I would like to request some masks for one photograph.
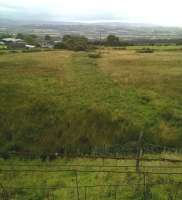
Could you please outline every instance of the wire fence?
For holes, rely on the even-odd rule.
[[[144,200],[153,199],[153,195],[152,191],[156,188],[162,187],[167,192],[168,199],[177,200],[182,197],[182,166],[162,166],[158,165],[144,166],[140,170],[139,172],[135,170],[135,165],[121,165],[117,166],[113,165],[112,167],[108,165],[65,165],[57,164],[53,165],[47,164],[2,164],[0,167],[0,176],[1,174],[5,175],[9,173],[26,175],[30,174],[32,177],[38,173],[47,174],[69,173],[75,180],[75,185],[61,185],[57,184],[50,186],[20,186],[16,187],[10,186],[12,184],[0,184],[0,196],[2,200],[27,199],[56,199],[60,199],[60,195],[58,198],[56,193],[59,192],[63,197],[62,199],[84,200],[99,199],[108,199],[112,200],[127,199],[128,192],[131,195],[136,195]],[[108,184],[83,185],[80,181],[80,177],[87,173],[92,174],[115,174],[128,176],[135,175],[135,180],[131,182],[127,181],[122,184]],[[151,171],[151,168],[156,169],[163,170],[161,171]],[[32,197],[33,194],[38,196],[36,197]],[[76,167],[76,169],[69,169],[73,167]],[[164,171],[168,168],[170,171]],[[170,170],[175,170],[173,172]],[[169,196],[172,194],[172,197]],[[80,169],[85,168],[87,169]]]
[[[153,185],[147,184],[149,185],[140,184],[132,185],[124,184],[122,185],[102,185],[88,186],[70,187],[54,187],[40,188],[38,189],[33,187],[25,188],[5,188],[7,189],[3,191],[3,200],[13,199],[17,196],[16,191],[23,192],[29,194],[28,192],[43,191],[44,191],[44,194],[42,195],[43,199],[57,199],[55,193],[54,195],[54,190],[58,189],[69,193],[69,199],[81,200],[85,200],[94,199],[89,195],[94,192],[92,191],[97,191],[97,199],[110,199],[114,200],[125,199],[125,196],[121,194],[128,189],[129,192],[131,186],[132,187],[139,187],[143,188],[141,190],[140,199],[153,199],[152,195],[149,188],[152,188]],[[178,189],[177,190],[177,194],[175,193],[172,195],[167,195],[168,197],[173,196],[172,198],[175,199],[180,199],[181,197],[181,184],[177,184]],[[161,184],[157,184],[154,186],[159,187],[160,185]],[[79,189],[79,193],[77,193],[77,189]],[[169,187],[173,184],[168,184]]]
[[[124,145],[112,146],[109,147],[104,145],[103,147],[90,149],[89,151],[85,151],[78,149],[64,147],[61,152],[49,152],[38,154],[30,152],[0,152],[1,157],[5,159],[17,157],[21,160],[14,163],[12,158],[12,163],[8,162],[0,162],[0,200],[53,200],[61,199],[70,200],[94,200],[98,199],[119,200],[136,199],[145,200],[154,199],[155,191],[158,190],[165,194],[164,200],[182,200],[182,163],[181,156],[172,158],[155,156],[162,153],[175,153],[181,155],[182,150],[178,149],[170,148],[149,144],[146,146],[139,143],[133,147]],[[70,174],[75,183],[71,185],[57,184],[47,185],[18,185],[16,188],[7,177],[19,177],[27,175],[33,176],[49,174],[51,176],[54,174]],[[80,177],[86,176],[84,174],[96,174],[99,176],[102,174],[106,174],[110,177],[112,174],[125,177],[119,183],[99,184],[88,185],[81,182]],[[49,162],[57,158],[74,159],[84,158],[97,160],[98,158],[100,163],[94,164],[81,164],[59,163]],[[33,159],[40,158],[36,162],[26,164],[26,159]],[[132,164],[120,164],[120,160],[125,160],[132,161]],[[114,164],[108,164],[107,161],[112,159],[117,162]],[[145,155],[150,154],[154,153],[155,157]],[[163,162],[171,164],[162,165]],[[3,178],[9,180],[9,182],[3,180]],[[23,159],[25,162],[21,162]]]
[[[61,185],[47,186],[43,187],[39,186],[20,186],[16,187],[0,184],[0,196],[2,200],[25,199],[31,199],[33,194],[39,194],[39,197],[34,199],[38,199],[40,196],[40,199],[58,199],[56,193],[57,190],[68,199],[82,200],[88,200],[96,198],[97,199],[110,199],[117,200],[126,198],[127,192],[132,192],[140,197],[140,199],[148,200],[149,199],[153,199],[152,189],[156,188],[163,187],[163,191],[165,188],[167,193],[167,198],[173,200],[181,199],[182,191],[182,181],[170,179],[152,179],[151,176],[158,175],[162,176],[167,175],[167,176],[171,175],[175,177],[180,175],[182,179],[182,173],[164,173],[142,172],[139,173],[135,172],[118,171],[106,170],[108,171],[102,170],[51,170],[47,171],[33,170],[19,170],[20,173],[27,172],[38,172],[55,173],[62,172],[66,173],[71,171],[75,180],[75,185],[67,186]],[[140,177],[140,181],[130,183],[128,182],[122,184],[96,185],[81,185],[79,179],[80,173],[116,173],[123,174],[127,175],[132,173],[137,175],[137,177]],[[96,193],[93,198],[91,197],[95,191]],[[1,170],[1,174],[3,172],[8,170]],[[67,193],[67,195],[64,194]]]

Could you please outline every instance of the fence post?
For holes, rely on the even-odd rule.
[[[4,200],[8,200],[8,194],[6,190],[5,189],[1,183],[0,186],[0,187],[2,191],[2,199]]]
[[[47,199],[50,200],[54,200],[54,195],[52,191],[48,191],[47,195]]]
[[[115,195],[114,193],[115,197],[115,200],[117,200],[117,188],[116,190],[117,186],[116,185],[115,190]]]
[[[76,180],[77,194],[77,200],[80,200],[79,193],[78,179],[78,175],[76,170],[75,173]]]
[[[137,148],[136,164],[136,171],[139,172],[140,172],[140,161],[142,154],[142,146],[143,132],[141,132],[139,136]]]
[[[144,171],[143,176],[143,180],[144,188],[144,192],[143,194],[144,200],[148,199],[147,198],[147,186],[146,173]]]
[[[84,187],[85,193],[85,200],[87,200],[87,187],[86,186]]]
[[[104,167],[105,163],[105,159],[103,155],[102,160],[102,164]]]

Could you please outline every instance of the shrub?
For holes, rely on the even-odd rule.
[[[118,37],[114,35],[109,35],[106,40],[106,44],[109,46],[119,46],[120,44],[120,42],[119,37]]]
[[[8,52],[4,51],[0,51],[0,55],[6,54]]]
[[[83,36],[65,35],[63,38],[63,43],[66,49],[77,51],[85,51],[89,49],[88,39],[87,38]]]
[[[37,52],[41,52],[43,50],[36,48],[34,49],[25,49],[21,52],[26,53]]]
[[[66,47],[64,43],[63,42],[59,42],[55,44],[54,48],[57,49],[66,49]]]
[[[113,47],[114,50],[126,50],[128,48],[124,47]]]
[[[147,48],[143,48],[136,51],[138,53],[153,53],[155,51],[153,49]]]
[[[101,54],[96,52],[94,53],[90,53],[87,55],[91,58],[101,58]]]
[[[19,51],[15,50],[10,50],[9,53],[19,53]]]

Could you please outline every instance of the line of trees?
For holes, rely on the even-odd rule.
[[[60,49],[65,49],[77,51],[84,51],[89,49],[89,43],[87,38],[83,36],[71,35],[64,35],[62,40],[63,41],[55,44],[55,48]]]
[[[114,46],[120,46],[123,44],[120,41],[119,37],[118,37],[114,35],[110,35],[105,39],[107,40],[99,41],[89,41],[87,37],[76,35],[67,35],[63,36],[62,42],[59,42],[55,44],[55,48],[58,49],[67,49],[77,51],[85,51],[91,49],[89,48],[93,48],[94,45]]]
[[[105,46],[118,47],[122,47],[136,45],[168,45],[172,44],[181,45],[182,43],[182,39],[165,40],[159,39],[154,40],[150,39],[136,39],[125,41],[122,40],[117,36],[113,34],[109,35],[104,39],[100,39],[90,40],[86,37],[81,35],[64,35],[62,39],[48,35],[46,35],[43,37],[33,34],[18,33],[15,37],[18,39],[22,39],[23,40],[27,43],[33,45],[37,47],[41,47],[43,43],[44,44],[49,44],[56,49],[66,49],[76,51],[86,51],[90,49],[94,48],[97,46]],[[0,34],[0,39],[7,38],[13,36],[11,34],[1,33]],[[59,40],[56,43],[55,40]]]

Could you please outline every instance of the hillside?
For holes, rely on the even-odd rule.
[[[163,39],[167,44],[171,39],[171,43],[180,42],[181,44],[182,31],[182,27],[168,27],[148,24],[132,23],[106,22],[108,23],[86,23],[70,22],[48,21],[29,20],[23,19],[25,20],[19,20],[15,18],[14,20],[4,19],[0,17],[0,32],[9,33],[20,33],[35,34],[40,36],[44,36],[47,34],[58,37],[62,36],[66,34],[72,34],[83,35],[91,39],[100,39],[100,37],[103,39],[107,37],[110,34],[114,34],[120,37],[124,41],[133,41],[141,43],[142,41],[147,43],[147,41],[156,42],[160,43]]]

